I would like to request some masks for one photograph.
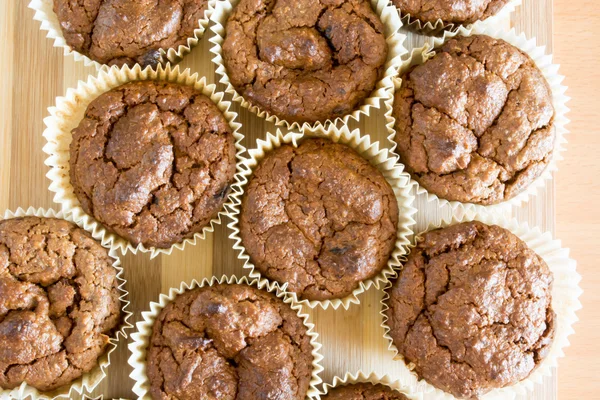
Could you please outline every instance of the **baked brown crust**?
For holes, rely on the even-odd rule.
[[[413,363],[417,374],[435,386],[460,398],[475,398],[495,389],[514,384],[528,377],[547,355],[554,337],[555,327],[555,314],[551,306],[553,276],[544,260],[515,235],[503,228],[474,221],[458,224],[426,233],[410,254],[399,277],[389,291],[388,309],[386,313],[393,342],[408,363]]]
[[[359,282],[376,276],[386,265],[395,245],[398,220],[398,206],[393,190],[379,171],[348,146],[321,139],[307,139],[296,148],[290,145],[284,145],[272,151],[260,162],[249,182],[241,205],[240,234],[243,244],[256,267],[264,276],[282,283],[289,283],[288,289],[298,294],[302,299],[319,300],[345,297],[358,287]]]
[[[498,13],[510,0],[392,0],[393,4],[400,9],[403,14],[410,14],[412,19],[417,19],[424,23],[428,22],[435,23],[438,19],[446,23],[469,24],[480,20],[484,20]]]
[[[327,395],[320,397],[324,400],[409,400],[406,396],[399,392],[394,390],[387,386],[381,384],[363,383],[355,383],[334,388],[329,391]]]
[[[12,389],[25,382],[41,391],[50,391],[70,383],[94,368],[98,363],[121,320],[121,307],[115,268],[107,250],[97,242],[86,232],[70,222],[58,219],[31,217],[0,220],[0,388]]]
[[[482,35],[448,40],[434,57],[404,73],[401,89],[396,91],[393,108],[395,122],[397,150],[408,171],[427,190],[444,199],[485,205],[496,204],[514,197],[525,190],[533,181],[541,175],[551,160],[555,142],[554,113],[550,88],[542,73],[526,54],[503,40]]]
[[[148,377],[150,381],[150,393],[154,399],[169,399],[242,400],[269,399],[304,400],[309,387],[312,371],[312,346],[302,319],[286,304],[272,294],[247,285],[239,284],[220,284],[191,290],[178,296],[163,309],[155,322],[147,356]]]
[[[83,209],[106,227],[133,243],[153,247],[167,248],[201,231],[220,211],[227,197],[235,171],[235,144],[231,128],[223,114],[211,100],[192,87],[156,81],[141,81],[122,85],[103,94],[90,103],[80,124],[73,132],[73,139],[70,148],[70,179],[76,195]]]
[[[228,19],[226,29],[227,34],[223,44],[223,59],[231,83],[242,96],[251,103],[289,122],[314,122],[337,118],[349,113],[362,103],[374,89],[377,81],[381,78],[388,52],[383,26],[367,0],[241,0]]]
[[[159,50],[176,49],[181,45],[187,45],[187,39],[193,37],[193,31],[199,27],[199,20],[205,18],[205,12],[208,7],[208,0],[53,0],[54,9],[60,24],[66,42],[74,50],[100,63],[120,66],[125,64],[132,66],[138,63],[144,66],[155,66],[163,61]]]

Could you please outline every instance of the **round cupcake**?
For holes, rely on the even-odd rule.
[[[522,192],[541,175],[552,159],[555,139],[554,118],[555,112],[550,88],[542,73],[528,55],[505,41],[484,35],[475,35],[451,39],[438,49],[435,56],[401,74],[402,84],[395,94],[392,114],[395,119],[397,151],[407,170],[420,185],[430,192],[446,200],[485,205],[496,204],[510,199]]]
[[[70,145],[70,182],[83,210],[109,229],[136,245],[141,244],[147,247],[167,248],[201,231],[220,211],[227,197],[236,167],[234,139],[230,125],[217,106],[208,98],[192,87],[157,81],[140,81],[122,85],[104,93],[90,103],[80,124],[72,131],[73,139]]]
[[[328,391],[326,395],[321,397],[322,400],[409,400],[406,396],[399,392],[394,390],[387,386],[381,384],[365,383],[354,383],[347,385],[336,387]]]
[[[163,61],[160,50],[176,49],[181,45],[187,45],[187,39],[194,37],[194,30],[200,27],[199,20],[205,19],[205,12],[208,8],[208,0],[151,1],[111,0],[94,0],[87,2],[67,0],[53,0],[55,12],[66,42],[72,49],[102,64],[121,66],[125,64],[132,66],[137,63],[143,66],[155,66]]]
[[[321,122],[343,116],[353,111],[371,94],[383,73],[388,51],[383,25],[372,9],[368,0],[354,0],[322,3],[312,1],[276,0],[269,3],[241,0],[233,10],[227,21],[225,39],[223,45],[223,61],[230,81],[238,93],[252,104],[289,122]]]
[[[310,385],[313,359],[310,338],[302,319],[286,304],[271,293],[243,284],[218,284],[189,290],[179,295],[163,309],[155,322],[146,357],[147,372],[152,398],[241,400],[268,399],[304,400]]]
[[[306,139],[296,147],[286,144],[268,153],[253,172],[242,200],[240,218],[240,236],[251,261],[262,275],[283,284],[288,283],[287,290],[296,293],[298,298],[317,301],[347,297],[364,280],[374,277],[385,267],[395,246],[398,218],[398,206],[393,190],[379,170],[349,147],[323,139]]]
[[[0,319],[0,388],[9,390],[18,387],[24,382],[42,392],[51,391],[71,383],[98,365],[98,359],[106,352],[110,337],[114,336],[122,320],[117,275],[113,262],[107,251],[86,232],[70,222],[58,219],[33,217],[20,217],[0,221]]]
[[[392,3],[404,14],[410,15],[412,20],[417,20],[423,23],[430,23],[435,24],[439,19],[446,24],[469,24],[477,21],[484,20],[498,13],[511,0],[431,0],[425,1],[403,0],[392,0]]]
[[[551,289],[553,276],[544,260],[515,235],[503,228],[474,221],[454,225],[426,233],[410,254],[400,275],[389,288],[386,314],[390,337],[407,364],[412,365],[418,376],[434,386],[459,398],[476,398],[494,389],[510,386],[528,377],[540,364],[549,352],[555,333],[555,314],[552,307]]]

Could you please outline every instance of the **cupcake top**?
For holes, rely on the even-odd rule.
[[[419,377],[459,398],[475,398],[493,389],[508,386],[526,378],[543,360],[549,351],[555,332],[555,316],[551,303],[551,288],[553,276],[545,262],[519,238],[505,229],[473,221],[427,232],[410,254],[400,275],[389,291],[388,309],[386,313],[393,342],[407,363],[411,363]]]
[[[321,397],[322,400],[407,400],[408,398],[401,393],[381,384],[363,383],[355,383],[337,387],[330,390],[327,395]]]
[[[178,296],[162,310],[155,323],[147,354],[147,371],[150,384],[150,394],[155,399],[204,399],[237,400],[271,399],[304,400],[309,387],[312,371],[312,346],[303,321],[288,305],[271,293],[243,284],[220,284],[190,290]]]
[[[0,388],[13,389],[25,382],[41,391],[50,391],[70,383],[97,366],[99,357],[103,355],[109,342],[121,320],[121,306],[115,269],[112,265],[114,261],[105,249],[86,232],[75,225],[64,220],[32,217],[23,217],[0,221],[0,323]]]
[[[257,269],[266,277],[288,285],[288,289],[304,299],[321,300],[346,297],[363,281],[377,275],[386,265],[395,245],[398,220],[398,206],[393,190],[379,171],[348,146],[321,139],[307,139],[297,147],[284,145],[268,153],[255,170],[246,188],[240,218],[240,234],[245,247]]]
[[[393,4],[404,14],[409,14],[412,19],[417,19],[424,23],[430,22],[434,23],[438,20],[442,20],[444,23],[469,24],[477,21],[486,19],[498,13],[510,0],[422,0],[418,1],[410,0],[392,0]]]
[[[487,205],[499,203],[512,198],[523,191],[541,175],[551,160],[555,141],[554,113],[551,90],[541,71],[524,52],[502,40],[483,35],[450,39],[439,49],[434,57],[402,74],[402,87],[396,91],[393,106],[396,134],[397,152],[411,174],[425,189],[443,199]]]
[[[223,59],[230,81],[238,93],[254,105],[290,122],[314,122],[337,118],[351,112],[369,96],[382,74],[387,55],[387,47],[382,23],[372,9],[368,0],[331,0],[320,2],[309,0],[241,0],[228,18],[223,46]]]
[[[102,64],[121,66],[125,64],[132,66],[137,63],[143,66],[155,66],[163,61],[159,49],[165,50],[187,44],[187,39],[193,37],[195,29],[200,27],[199,20],[205,18],[205,12],[208,7],[208,0],[93,0],[87,1],[53,0],[55,12],[58,18],[66,42],[74,50]]]
[[[223,114],[211,100],[192,87],[156,81],[141,81],[123,85],[104,93],[90,103],[80,124],[72,133],[73,139],[70,148],[70,179],[75,193],[84,211],[107,227],[135,245],[142,244],[148,247],[167,248],[199,232],[217,215],[226,199],[235,171],[235,145],[231,127]]]

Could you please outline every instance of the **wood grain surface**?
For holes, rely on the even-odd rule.
[[[600,300],[600,271],[595,267],[600,229],[600,186],[595,178],[600,177],[600,165],[597,155],[600,150],[600,132],[595,118],[600,107],[597,46],[600,42],[600,4],[593,0],[555,0],[553,9],[552,0],[523,0],[523,4],[506,24],[514,26],[555,51],[556,61],[562,64],[561,73],[567,75],[572,120],[566,157],[559,165],[558,177],[522,209],[514,211],[519,219],[555,232],[572,251],[584,280],[583,310],[566,359],[561,360],[558,374],[537,386],[530,399],[565,399],[598,398],[600,391],[600,381],[596,380],[600,307],[594,307]],[[48,115],[47,108],[70,87],[96,71],[63,55],[63,49],[52,48],[52,41],[45,38],[27,5],[28,0],[0,0],[0,52],[4,57],[3,69],[0,79],[0,209],[34,206],[58,209],[47,189],[43,131],[43,118]],[[196,245],[152,260],[145,254],[136,255],[128,254],[122,258],[136,320],[161,293],[183,281],[224,274],[246,274],[233,251],[228,229],[224,223],[211,235]],[[336,375],[363,370],[393,375],[397,368],[386,348],[380,325],[379,306],[380,292],[371,290],[361,296],[362,305],[345,310],[316,310],[311,313],[320,335],[325,357],[323,379],[328,382]],[[109,374],[94,393],[110,398],[133,398],[127,347],[123,341],[113,356]],[[210,58],[208,34],[181,64],[206,76],[209,82],[216,81]],[[247,147],[255,148],[255,141],[274,127],[242,109],[239,116]],[[385,143],[385,127],[381,112],[375,112],[370,118],[351,125]],[[420,210],[417,229],[423,229],[427,219],[444,211],[428,209],[421,198],[416,204]],[[412,34],[406,46],[420,41]]]

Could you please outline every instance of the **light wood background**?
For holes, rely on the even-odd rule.
[[[514,214],[521,219],[555,232],[571,250],[583,279],[583,309],[566,359],[561,360],[558,373],[537,387],[532,399],[564,399],[599,398],[600,382],[597,378],[600,322],[600,272],[595,264],[598,257],[598,238],[600,234],[600,185],[596,179],[600,174],[600,129],[595,117],[600,109],[600,74],[597,66],[600,56],[597,49],[600,44],[600,3],[594,0],[545,0],[523,0],[523,4],[508,23],[552,49],[569,86],[571,130],[566,159],[560,163],[556,179],[528,205]],[[73,61],[72,57],[63,57],[63,50],[55,48],[33,19],[33,11],[26,8],[28,0],[0,0],[0,54],[4,55],[0,78],[0,209],[34,206],[58,208],[47,189],[43,131],[43,119],[55,98],[95,71]],[[323,379],[330,382],[334,375],[360,369],[393,375],[396,368],[383,340],[379,314],[380,291],[372,290],[361,296],[362,306],[351,306],[349,311],[317,310],[312,312],[325,354]],[[245,273],[231,248],[232,243],[224,223],[204,241],[193,247],[151,260],[147,255],[127,255],[123,258],[135,320],[160,293],[182,282],[214,275]],[[105,398],[120,397],[133,398],[127,349],[123,341],[114,355],[108,377],[94,394],[104,394]],[[215,82],[207,35],[185,60],[182,65],[207,76],[209,82]],[[273,127],[248,112],[240,112],[246,147],[254,147],[255,140]],[[380,140],[385,139],[385,127],[380,113],[375,113],[367,122],[352,125]],[[424,227],[427,218],[438,214],[437,209],[419,213],[417,230]],[[419,41],[411,38],[406,45]]]

